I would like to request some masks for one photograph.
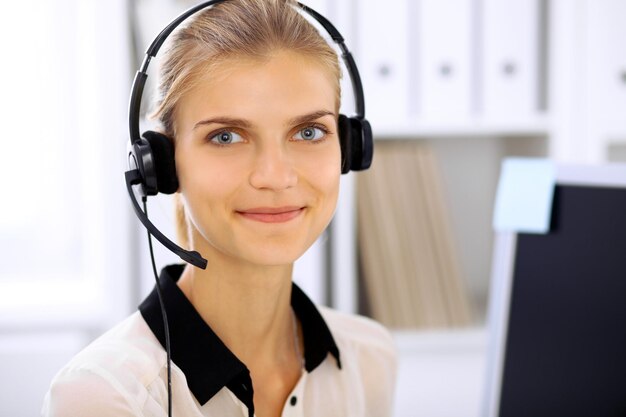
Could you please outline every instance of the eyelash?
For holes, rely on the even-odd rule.
[[[296,132],[299,132],[305,129],[310,128],[316,128],[322,131],[324,135],[321,139],[309,141],[305,140],[295,140],[301,142],[307,142],[311,144],[318,144],[324,142],[327,138],[327,137],[331,132],[327,127],[321,124],[316,123],[309,124],[303,125],[297,128]],[[235,133],[240,136],[244,135],[236,130],[238,129],[225,128],[212,132],[206,136],[205,141],[214,146],[221,147],[228,147],[234,144],[223,144],[212,141],[213,138],[223,133],[230,132]]]
[[[223,144],[216,142],[215,143],[212,139],[219,135],[223,134],[224,133],[234,133],[242,137],[243,137],[243,134],[238,131],[237,130],[237,129],[226,128],[222,128],[222,129],[212,132],[207,135],[205,139],[208,143],[214,146],[221,147],[229,147],[235,144],[229,143],[231,144]]]
[[[330,133],[331,133],[329,129],[325,126],[317,123],[312,123],[314,124],[309,124],[298,127],[297,132],[300,132],[305,129],[310,128],[316,128],[320,130],[324,133],[324,135],[321,139],[309,141],[305,140],[296,140],[299,141],[306,142],[312,144],[318,144],[324,142],[327,138]]]

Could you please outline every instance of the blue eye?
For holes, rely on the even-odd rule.
[[[322,139],[328,133],[324,129],[314,126],[309,126],[300,130],[293,138],[308,141],[316,141]]]
[[[210,137],[210,141],[219,145],[226,145],[241,142],[243,141],[242,137],[238,134],[234,132],[230,131],[222,131]]]

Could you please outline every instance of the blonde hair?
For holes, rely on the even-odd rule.
[[[323,69],[327,70],[335,82],[337,111],[340,104],[340,83],[341,73],[336,52],[310,23],[296,10],[298,6],[294,0],[229,0],[206,9],[189,18],[189,23],[175,32],[171,37],[168,48],[164,53],[160,69],[159,98],[153,117],[158,119],[165,134],[175,141],[176,131],[174,120],[176,105],[183,96],[194,87],[201,75],[206,76],[216,64],[235,58],[269,59],[273,53],[279,50],[289,50],[315,59]],[[176,225],[178,241],[181,246],[189,249],[188,226],[182,200],[179,193],[175,195]]]

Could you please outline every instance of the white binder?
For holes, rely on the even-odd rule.
[[[594,0],[586,2],[586,33],[587,49],[586,66],[587,70],[585,84],[588,95],[588,128],[591,141],[597,141],[626,140],[626,50],[623,45],[626,38],[626,3],[622,0]]]
[[[355,3],[356,10],[357,34],[358,44],[355,51],[355,57],[362,79],[366,100],[366,115],[372,126],[374,133],[379,126],[387,126],[402,122],[406,122],[408,105],[408,56],[409,52],[407,30],[410,17],[407,14],[407,0],[387,0],[384,5],[374,0],[361,0]]]
[[[539,105],[539,85],[538,81],[540,52],[538,35],[539,23],[539,15],[538,0],[483,0],[481,40],[483,50],[481,63],[483,91],[483,114],[486,121],[498,123],[515,122],[524,122],[537,113]]]
[[[471,92],[472,70],[472,59],[471,52],[474,39],[472,20],[473,0],[421,0],[416,20],[418,37],[418,66],[417,70],[419,99],[418,108],[420,121],[440,123],[468,122],[471,111],[472,96]]]

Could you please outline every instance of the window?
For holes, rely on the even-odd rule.
[[[0,176],[3,180],[0,216],[0,325],[11,326],[28,322],[69,322],[102,319],[107,310],[112,308],[126,314],[127,287],[129,264],[129,209],[123,181],[124,158],[127,134],[125,130],[126,106],[130,80],[126,9],[125,0],[101,2],[94,0],[33,0],[28,2],[13,2],[3,14],[6,18],[0,30],[3,41],[0,74],[3,92],[0,101],[3,140],[0,155]]]

